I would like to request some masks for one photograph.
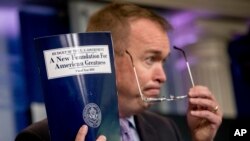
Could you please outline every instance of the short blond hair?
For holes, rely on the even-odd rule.
[[[138,6],[130,3],[122,3],[114,2],[112,3],[107,5],[103,8],[91,16],[87,26],[87,31],[110,31],[112,35],[114,46],[114,48],[116,55],[123,55],[126,49],[130,28],[130,21],[136,20],[141,18],[148,19],[155,22],[155,23],[159,24],[162,29],[163,30],[167,32],[171,27],[169,23],[162,17],[158,15],[152,11]]]

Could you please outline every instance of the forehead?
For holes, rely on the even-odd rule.
[[[130,47],[133,47],[133,50],[140,51],[146,53],[148,52],[153,53],[160,54],[166,56],[168,55],[170,50],[169,43],[169,39],[167,35],[166,31],[164,31],[160,25],[155,22],[152,21],[147,19],[140,19],[131,22],[130,34],[129,39],[130,43]]]

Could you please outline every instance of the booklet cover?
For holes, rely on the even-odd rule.
[[[35,39],[35,44],[37,55],[37,61],[43,89],[44,98],[48,121],[50,131],[51,141],[74,141],[79,128],[84,124],[88,125],[89,129],[86,139],[86,141],[95,141],[97,137],[101,134],[106,136],[108,141],[116,141],[120,140],[120,133],[117,96],[114,61],[114,56],[113,52],[111,34],[108,32],[90,32],[86,33],[77,33],[57,35],[38,38]]]

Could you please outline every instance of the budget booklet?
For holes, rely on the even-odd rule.
[[[95,141],[99,135],[105,135],[108,141],[116,141],[120,140],[120,133],[117,96],[114,61],[114,57],[111,34],[108,32],[87,32],[85,33],[75,33],[49,36],[45,37],[39,37],[34,40],[36,49],[37,56],[38,70],[40,74],[42,85],[47,116],[51,141],[74,141],[77,133],[80,127],[85,123],[89,128],[88,133],[86,137],[86,141]]]

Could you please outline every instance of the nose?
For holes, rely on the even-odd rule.
[[[160,83],[164,83],[166,80],[166,74],[162,65],[161,64],[157,66],[154,71],[154,80]]]

